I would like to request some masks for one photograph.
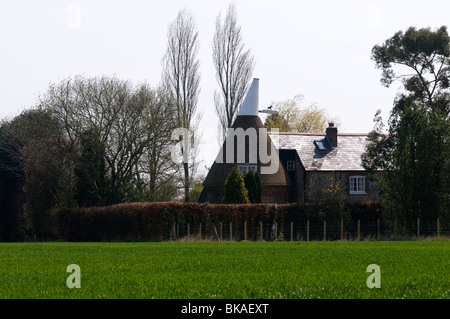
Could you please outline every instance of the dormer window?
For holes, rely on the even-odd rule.
[[[325,137],[324,139],[320,140],[315,140],[314,143],[318,151],[322,152],[326,152],[330,150],[331,150],[331,146]]]

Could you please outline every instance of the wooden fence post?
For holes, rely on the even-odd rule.
[[[190,223],[188,223],[188,227],[187,231],[188,233],[188,237],[190,237]]]
[[[293,222],[291,222],[291,236],[290,241],[293,241]]]
[[[224,240],[223,239],[223,224],[224,223],[220,222],[220,241]]]
[[[263,239],[263,224],[260,220],[260,238],[262,242]]]
[[[377,218],[377,239],[380,239],[380,220],[381,219]]]
[[[417,221],[417,240],[419,240],[420,234],[420,219],[418,216]]]
[[[202,237],[202,225],[203,224],[199,223],[199,234],[200,240]]]
[[[360,221],[358,218],[357,225],[357,239],[359,242],[360,238]]]
[[[230,222],[230,241],[234,240],[231,238],[233,238],[232,233],[232,222]]]
[[[278,227],[276,226],[278,226],[276,221],[275,224],[275,230],[274,239],[277,240]]]
[[[309,220],[307,220],[307,242],[309,242]]]
[[[217,231],[215,224],[213,224],[213,228],[218,241],[221,242],[221,238]]]
[[[246,221],[244,221],[244,240],[247,240],[247,228]]]
[[[437,237],[440,237],[440,229],[439,216],[437,219]]]

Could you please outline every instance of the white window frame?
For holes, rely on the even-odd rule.
[[[242,164],[238,164],[239,169],[242,175],[244,175],[248,173],[249,171],[253,171],[255,174],[257,171],[257,164],[248,163],[244,163]]]
[[[286,167],[288,171],[295,171],[295,161],[287,161],[286,163]]]
[[[367,194],[365,186],[366,182],[365,183],[366,177],[364,176],[350,176],[349,179],[349,186],[350,194]]]

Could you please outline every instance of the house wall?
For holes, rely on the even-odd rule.
[[[306,172],[301,162],[297,155],[295,163],[296,168],[295,172],[295,176],[294,180],[295,188],[293,199],[294,202],[305,202],[305,189],[306,183],[305,185],[306,177]]]
[[[336,180],[341,182],[341,187],[342,191],[345,196],[345,201],[353,202],[360,201],[380,201],[379,194],[375,183],[370,181],[367,172],[356,171],[334,172],[312,171],[305,171],[301,165],[300,161],[296,161],[295,180],[293,186],[263,185],[263,203],[277,203],[300,202],[307,202],[317,200],[320,196],[321,191],[328,186],[328,180],[332,174]],[[214,203],[221,203],[224,195],[224,186],[218,186],[216,187],[205,187],[205,202]],[[365,186],[366,194],[350,194],[349,180],[351,176],[365,176]]]
[[[204,202],[213,203],[222,203],[222,200],[224,196],[224,191],[225,187],[223,185],[222,187],[218,186],[216,187],[204,187],[205,196],[204,201]]]
[[[292,182],[293,186],[291,189],[291,196],[290,202],[304,202],[305,196],[305,189],[304,185],[305,177],[305,170],[295,150],[280,150],[279,155],[280,153],[280,159],[285,170],[289,178]],[[289,171],[287,165],[288,161],[295,161],[294,167],[294,171]]]
[[[379,201],[380,199],[378,191],[374,182],[370,181],[367,172],[359,171],[328,172],[319,171],[307,171],[305,178],[305,201],[313,201],[319,198],[322,190],[328,186],[330,176],[333,175],[336,181],[340,181],[342,191],[345,196],[345,201],[353,202],[356,201]],[[366,194],[350,194],[350,190],[349,181],[351,176],[365,176],[365,188]]]
[[[268,185],[263,185],[262,203],[285,203],[292,202],[293,192],[293,187],[286,186]],[[205,187],[205,202],[214,203],[221,203],[224,196],[225,187]]]
[[[293,188],[288,186],[276,186],[266,185],[268,186],[263,186],[263,191],[262,202],[265,203],[276,203],[280,204],[285,203],[292,202]]]

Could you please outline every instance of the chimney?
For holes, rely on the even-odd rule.
[[[326,129],[326,137],[332,148],[336,148],[338,146],[337,135],[337,129],[338,128],[334,127],[334,123],[329,123],[329,125]]]

